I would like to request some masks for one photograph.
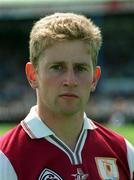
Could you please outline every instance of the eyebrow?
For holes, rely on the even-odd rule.
[[[90,64],[89,63],[79,62],[74,62],[73,65],[79,65],[86,66],[90,66]],[[50,64],[61,64],[66,65],[66,62],[62,61],[58,61],[56,62],[50,62]]]
[[[91,64],[85,63],[73,63],[76,65],[89,66]]]

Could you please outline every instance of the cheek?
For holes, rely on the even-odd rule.
[[[56,90],[56,88],[58,85],[57,79],[56,79],[52,77],[44,77],[46,78],[42,78],[42,84],[43,88],[49,91],[51,92],[49,93],[51,93]]]
[[[85,87],[89,87],[89,89],[93,81],[93,78],[90,76],[83,76],[85,77],[81,77],[81,84]]]

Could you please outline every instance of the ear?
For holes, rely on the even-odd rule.
[[[37,87],[36,71],[36,70],[31,62],[28,62],[26,65],[25,69],[27,78],[29,82],[29,83],[33,89],[36,89]]]
[[[94,92],[96,88],[97,84],[98,81],[101,75],[101,70],[100,66],[96,66],[96,68],[94,74],[93,80],[91,88],[91,92]]]

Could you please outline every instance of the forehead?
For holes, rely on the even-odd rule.
[[[61,62],[59,61],[66,62],[72,62],[77,63],[81,62],[88,63],[88,60],[89,62],[91,58],[89,51],[89,47],[87,43],[83,41],[79,40],[65,40],[61,42],[56,42],[51,46],[44,50],[44,51],[41,56],[41,60],[45,61],[46,63]]]

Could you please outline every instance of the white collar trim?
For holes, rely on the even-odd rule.
[[[54,132],[49,128],[47,126],[40,118],[37,113],[35,109],[37,107],[35,106],[33,107],[32,107],[29,113],[23,121],[21,121],[21,124],[26,133],[33,139],[37,138],[41,138],[51,136],[49,135],[54,135]],[[84,113],[84,121],[83,130],[88,130],[88,129],[92,130],[96,128],[95,124],[86,116],[86,113]]]

